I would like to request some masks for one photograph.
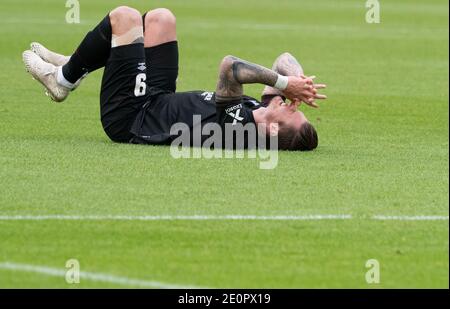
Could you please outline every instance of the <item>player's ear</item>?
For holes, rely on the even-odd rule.
[[[272,136],[277,136],[279,131],[279,124],[277,123],[270,123],[269,126],[269,135]]]

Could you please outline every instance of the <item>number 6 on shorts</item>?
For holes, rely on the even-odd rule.
[[[146,75],[145,73],[141,73],[136,76],[136,83],[134,93],[135,96],[138,97],[145,95],[146,89]]]

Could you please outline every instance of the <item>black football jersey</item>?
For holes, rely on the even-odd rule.
[[[139,113],[132,127],[131,132],[135,137],[132,141],[134,143],[141,143],[167,145],[180,135],[180,132],[171,132],[171,128],[177,123],[181,123],[184,127],[189,129],[192,136],[197,132],[201,132],[203,126],[209,123],[217,123],[221,128],[225,128],[226,124],[232,125],[240,124],[245,125],[249,123],[254,125],[255,122],[252,111],[261,107],[260,102],[254,98],[245,96],[239,101],[235,102],[215,104],[215,93],[204,91],[192,91],[190,92],[166,93],[158,95],[145,104]],[[208,135],[201,135],[202,142],[208,138]]]

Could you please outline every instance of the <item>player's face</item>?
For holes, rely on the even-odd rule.
[[[296,129],[300,129],[301,126],[308,121],[304,114],[297,109],[298,105],[292,104],[288,104],[284,103],[281,97],[277,96],[272,99],[267,108],[268,115],[271,123],[277,123],[281,126],[292,126],[296,128]]]

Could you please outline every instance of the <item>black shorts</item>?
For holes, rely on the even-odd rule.
[[[135,44],[116,47],[111,49],[110,57],[105,66],[102,82],[100,98],[101,108],[101,119],[103,127],[107,135],[115,142],[129,142],[133,136],[130,132],[131,127],[138,113],[143,105],[149,100],[151,95],[156,89],[167,92],[176,92],[176,81],[178,74],[178,45],[176,41],[173,41],[153,47],[144,49],[143,44]]]

